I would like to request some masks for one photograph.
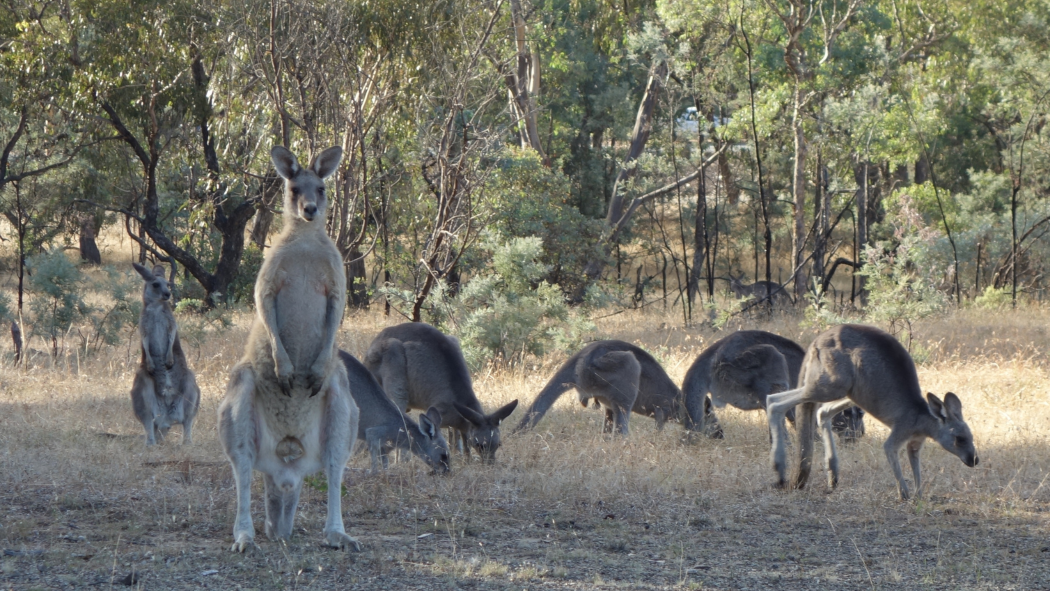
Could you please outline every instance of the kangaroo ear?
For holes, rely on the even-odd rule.
[[[452,402],[455,409],[460,415],[474,426],[479,428],[485,425],[485,416],[478,412],[457,402]]]
[[[156,277],[164,278],[165,274],[165,270],[163,266],[158,264],[153,267],[152,274]]]
[[[963,415],[961,401],[958,396],[951,392],[947,392],[944,399],[944,404],[949,414],[961,420],[963,419]]]
[[[428,438],[432,439],[436,437],[437,433],[437,428],[430,420],[425,413],[421,413],[419,417],[419,426],[421,430]]]
[[[140,276],[146,281],[151,281],[155,278],[153,273],[145,267],[137,263],[132,263],[133,267]]]
[[[342,148],[338,146],[334,146],[325,150],[319,155],[315,159],[310,167],[321,179],[325,179],[335,172],[341,160],[343,152]]]
[[[442,423],[442,416],[439,410],[435,407],[431,406],[426,412],[425,414],[428,420],[436,426],[440,427]]]
[[[948,412],[941,400],[937,396],[932,393],[927,393],[927,398],[929,405],[935,416],[943,420],[948,420]]]
[[[274,146],[271,151],[271,160],[278,174],[285,179],[292,179],[301,169],[297,159],[290,151],[282,146]]]
[[[510,415],[516,408],[518,404],[518,400],[515,400],[487,416],[486,419],[498,425]]]

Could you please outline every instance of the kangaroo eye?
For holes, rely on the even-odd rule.
[[[963,437],[959,436],[955,437],[955,446],[958,447],[965,447],[967,444],[967,440]]]
[[[158,288],[160,287],[160,283],[158,282],[154,282],[153,285],[154,288]]]
[[[324,187],[320,187],[317,192],[319,196],[324,197],[325,193],[325,191]]]
[[[300,189],[297,187],[292,187],[291,191],[293,195],[299,195],[300,193]]]

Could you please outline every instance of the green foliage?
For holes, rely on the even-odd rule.
[[[594,328],[581,314],[570,311],[558,286],[542,280],[550,268],[539,261],[542,251],[542,242],[538,237],[514,238],[503,242],[494,234],[483,244],[483,248],[491,253],[490,269],[466,282],[457,297],[451,297],[446,287],[436,290],[428,300],[429,320],[459,337],[464,353],[470,365],[476,368],[489,362],[505,365],[516,365],[528,355],[541,356],[551,350],[569,350],[579,346],[585,333]]]
[[[56,248],[31,257],[27,261],[27,267],[32,273],[29,279],[31,326],[30,338],[38,336],[49,342],[53,356],[57,356],[60,343],[76,322],[91,311],[91,307],[81,297],[84,279],[77,266],[71,262],[61,249]]]
[[[93,329],[93,336],[85,344],[85,348],[90,345],[96,352],[104,345],[118,345],[125,328],[136,324],[141,312],[142,305],[140,296],[142,284],[141,277],[132,271],[124,271],[113,266],[105,266],[101,275],[94,278],[90,287],[104,304],[93,308],[87,319]]]
[[[931,255],[931,247],[936,236],[935,232],[924,225],[918,212],[906,198],[902,198],[894,240],[882,241],[866,249],[863,268],[858,273],[867,278],[868,298],[864,310],[865,318],[869,321],[886,326],[891,333],[896,335],[905,330],[910,336],[913,322],[943,311],[948,305],[948,298],[935,286],[933,278],[938,277],[936,260]]]
[[[979,308],[995,310],[1000,310],[1012,304],[1012,296],[1010,287],[996,288],[992,285],[988,285],[982,294],[976,297],[973,302],[974,306]]]
[[[250,306],[254,304],[254,287],[257,276],[263,262],[263,252],[253,241],[245,246],[236,278],[229,286],[229,297],[223,298],[230,303],[244,303]]]
[[[186,298],[179,301],[175,308],[175,312],[180,339],[184,346],[194,346],[199,347],[209,335],[213,335],[224,331],[232,326],[233,322],[228,308],[224,306],[207,307],[201,299]]]

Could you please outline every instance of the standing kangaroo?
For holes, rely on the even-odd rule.
[[[585,407],[592,398],[606,409],[603,432],[612,432],[614,428],[619,434],[628,435],[629,412],[654,417],[658,428],[662,428],[666,420],[679,418],[681,406],[681,392],[653,356],[636,346],[620,340],[604,340],[590,343],[564,363],[541,391],[515,429],[516,433],[533,428],[562,394],[576,387],[581,404]]]
[[[713,405],[720,408],[729,405],[742,410],[766,410],[767,395],[797,387],[798,377],[806,351],[792,340],[769,332],[757,330],[741,330],[721,339],[710,346],[699,355],[687,372],[682,387],[686,411],[686,429],[705,432],[711,437],[721,438],[722,430],[707,398],[708,392]],[[841,434],[847,442],[864,435],[863,411],[855,406],[836,415],[834,419],[834,431]],[[790,409],[786,415],[789,421],[794,421],[794,410]]]
[[[500,443],[499,424],[516,409],[518,401],[513,401],[486,416],[473,390],[469,371],[457,341],[429,325],[422,323],[405,323],[383,329],[372,342],[365,356],[364,364],[375,376],[387,394],[401,410],[436,408],[441,418],[441,427],[451,427],[458,439],[468,457],[472,446],[485,462],[493,462]]]
[[[409,450],[438,472],[443,473],[449,472],[449,455],[447,442],[440,432],[441,414],[435,407],[429,408],[426,413],[421,413],[418,424],[400,410],[386,394],[375,378],[361,362],[347,352],[340,350],[338,354],[346,369],[350,386],[350,391],[360,411],[360,416],[357,439],[367,443],[371,457],[372,471],[377,472],[380,459],[385,470],[388,466],[388,454],[392,449]]]
[[[164,277],[164,268],[158,264],[152,271],[134,262],[134,268],[144,280],[143,305],[139,323],[141,351],[140,364],[135,376],[131,392],[134,413],[145,429],[147,446],[151,446],[163,440],[172,424],[183,424],[183,445],[192,444],[192,425],[199,408],[200,392],[193,373],[189,367],[178,336],[176,323],[170,303],[171,293],[168,283]]]
[[[752,298],[757,301],[764,301],[768,298],[774,306],[779,305],[788,305],[793,304],[793,300],[785,288],[779,283],[768,281],[759,281],[749,284],[742,283],[743,275],[735,278],[731,273],[728,277],[731,292],[738,298]]]
[[[954,393],[947,393],[943,402],[931,393],[923,400],[915,366],[909,354],[894,337],[874,327],[845,324],[830,329],[819,335],[807,351],[800,376],[802,387],[767,397],[768,418],[773,437],[771,453],[773,465],[778,477],[777,486],[783,488],[785,484],[787,430],[783,418],[788,408],[801,404],[799,416],[799,470],[794,486],[802,489],[810,473],[814,422],[820,427],[825,449],[825,460],[829,486],[834,488],[838,481],[838,461],[830,420],[837,412],[855,404],[892,429],[883,447],[897,481],[900,499],[908,499],[909,491],[901,470],[898,453],[906,445],[915,483],[916,495],[922,495],[919,453],[927,437],[931,438],[972,468],[979,463],[970,429],[963,418],[961,401]]]
[[[358,431],[359,411],[350,393],[346,369],[335,354],[334,340],[345,307],[346,279],[341,256],[325,230],[327,203],[323,180],[334,172],[343,154],[338,146],[323,151],[308,168],[302,168],[293,154],[279,145],[271,150],[271,159],[279,175],[285,179],[283,230],[267,253],[255,284],[255,317],[242,360],[233,368],[224,400],[219,408],[219,437],[233,470],[237,493],[237,510],[232,551],[242,552],[253,543],[255,533],[250,514],[250,497],[253,468],[265,474],[266,535],[272,539],[290,537],[304,477],[324,469],[327,479],[328,510],[324,533],[328,546],[360,550],[360,544],[345,532],[341,511],[342,475]]]

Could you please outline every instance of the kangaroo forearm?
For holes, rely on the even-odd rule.
[[[342,297],[329,297],[327,302],[326,311],[325,325],[321,349],[318,356],[317,363],[325,363],[333,355],[335,338],[342,318],[342,306],[339,305],[344,301]]]

